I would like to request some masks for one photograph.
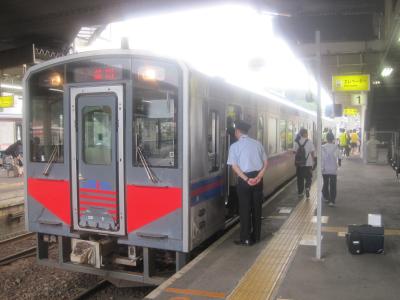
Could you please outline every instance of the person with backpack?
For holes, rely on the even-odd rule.
[[[295,141],[294,147],[295,155],[295,161],[297,181],[298,193],[299,198],[302,198],[304,195],[304,188],[305,190],[306,198],[309,199],[310,195],[310,191],[312,180],[312,172],[316,165],[315,148],[311,140],[308,139],[308,132],[306,128],[301,128],[297,137]]]
[[[321,164],[323,180],[323,187],[322,192],[325,202],[328,202],[328,206],[334,206],[336,197],[337,175],[338,164],[340,167],[340,158],[339,149],[335,142],[335,138],[332,133],[328,133],[327,138],[327,143],[322,146],[322,150]]]

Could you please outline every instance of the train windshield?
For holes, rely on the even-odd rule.
[[[30,93],[30,117],[29,124],[30,146],[30,160],[33,162],[63,162],[64,158],[64,128],[63,97],[64,95],[62,77],[63,67],[57,69],[44,71],[34,75],[30,81],[29,91]]]
[[[176,67],[171,64],[159,62],[138,59],[134,60],[133,69],[134,76],[133,105],[133,120],[134,136],[133,141],[142,152],[147,162],[150,166],[161,167],[177,167],[177,125],[178,89],[178,71]],[[138,165],[142,165],[140,160],[135,153],[134,162]]]

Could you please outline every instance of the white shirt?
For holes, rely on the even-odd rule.
[[[307,142],[304,147],[306,158],[307,156],[306,166],[312,167],[314,164],[314,162],[311,153],[315,151],[315,148],[311,140],[309,139],[307,139]],[[301,137],[299,141],[300,145],[302,145],[305,143],[306,139],[303,137]],[[299,146],[297,142],[295,140],[294,145],[294,151],[297,151],[299,148]]]
[[[242,135],[239,140],[232,144],[229,149],[229,153],[227,163],[229,165],[238,165],[241,171],[246,173],[249,172],[258,171],[262,169],[264,165],[264,161],[267,161],[267,156],[261,143],[256,140],[251,138],[246,135]]]
[[[336,175],[338,166],[339,150],[338,145],[337,145],[333,143],[327,143],[323,145],[321,150],[322,152],[321,166],[322,168],[322,174],[329,175]]]

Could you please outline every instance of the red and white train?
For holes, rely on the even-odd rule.
[[[101,275],[114,282],[121,280],[157,284],[164,280],[153,267],[156,259],[174,254],[177,270],[182,266],[188,253],[225,226],[228,214],[235,211],[235,179],[226,164],[228,149],[233,140],[233,121],[241,119],[252,124],[250,134],[264,145],[269,157],[269,166],[264,179],[264,189],[266,196],[294,175],[293,138],[300,127],[309,128],[312,137],[316,129],[315,115],[273,96],[264,97],[203,75],[182,62],[145,53],[126,50],[112,50],[77,54],[49,61],[29,69],[24,79],[24,137],[27,230],[38,233],[38,261],[69,270]],[[59,247],[58,261],[49,259],[49,245],[56,241]]]

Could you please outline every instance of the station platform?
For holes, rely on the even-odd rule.
[[[238,246],[233,243],[239,236],[239,225],[236,226],[172,277],[148,295],[146,299],[186,300],[191,299],[275,299],[279,300],[346,299],[399,299],[400,289],[398,278],[400,267],[400,203],[399,198],[400,184],[389,166],[366,165],[357,157],[344,160],[338,174],[338,195],[335,207],[328,207],[324,202],[322,209],[323,221],[322,260],[315,259],[316,229],[315,217],[316,205],[316,184],[312,185],[311,200],[298,200],[295,181],[290,183],[267,202],[263,210],[262,239],[259,243],[250,247]],[[348,253],[345,239],[348,224],[366,224],[369,212],[381,214],[385,228],[385,254],[364,254],[355,256]]]
[[[20,178],[6,178],[2,177],[0,180],[0,217],[9,213],[5,209],[16,206],[23,205],[24,203],[24,192],[23,179],[19,177]]]

